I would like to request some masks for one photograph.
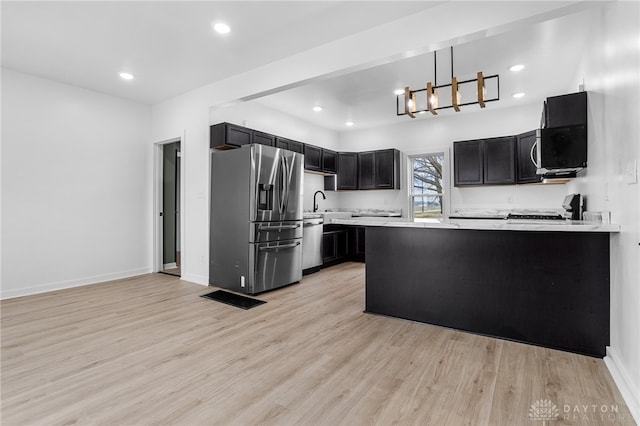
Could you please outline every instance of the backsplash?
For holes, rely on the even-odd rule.
[[[561,209],[564,198],[570,189],[568,185],[546,184],[538,185],[516,185],[458,188],[451,188],[449,200],[449,213],[459,210],[472,209],[499,209],[508,211],[518,209]],[[401,211],[403,216],[407,217],[408,201],[407,191],[402,190],[333,191],[324,191],[324,180],[323,176],[305,173],[304,178],[304,210],[313,211],[313,194],[320,189],[325,193],[326,201],[319,195],[316,199],[319,210],[347,210],[370,209],[382,211]]]

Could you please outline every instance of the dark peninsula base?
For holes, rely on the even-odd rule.
[[[412,320],[599,357],[603,357],[609,341],[609,233],[481,230],[383,227],[366,227],[366,312],[374,313]]]

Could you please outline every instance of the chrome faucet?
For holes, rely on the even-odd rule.
[[[323,199],[326,200],[326,196],[325,195],[322,191],[319,190],[314,193],[313,206],[313,212],[315,212],[318,210],[318,206],[316,202],[316,197],[319,192],[321,194]]]

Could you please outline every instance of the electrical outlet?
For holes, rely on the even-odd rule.
[[[624,182],[628,184],[636,184],[637,182],[637,161],[635,160],[631,160],[626,163],[626,164],[623,177]]]
[[[244,288],[245,286],[245,276],[241,276],[240,283],[241,287]]]

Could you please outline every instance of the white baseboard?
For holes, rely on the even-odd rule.
[[[0,300],[2,300],[54,291],[100,283],[113,280],[151,273],[153,271],[149,266],[144,268],[140,268],[108,274],[54,283],[42,284],[14,290],[2,290],[0,293]]]
[[[163,264],[163,269],[173,269],[177,268],[177,266],[176,262],[172,262],[172,263]]]
[[[184,273],[184,270],[181,276],[181,280],[187,281],[193,283],[202,285],[207,286],[209,285],[209,280],[208,276],[203,276],[195,274]]]
[[[637,384],[632,383],[631,376],[625,367],[620,361],[620,357],[616,353],[611,347],[607,347],[607,356],[605,356],[604,361],[610,373],[622,396],[637,424],[640,424],[640,392]]]

